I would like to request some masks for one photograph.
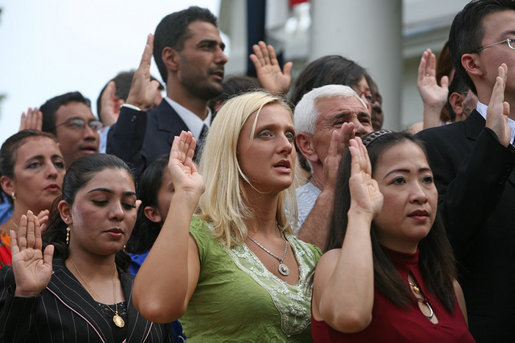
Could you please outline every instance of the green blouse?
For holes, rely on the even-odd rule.
[[[310,322],[310,309],[312,290],[309,280],[312,271],[321,255],[319,248],[299,240],[291,234],[286,236],[298,261],[300,275],[297,285],[290,285],[271,273],[245,244],[236,245],[228,249],[212,237],[210,225],[195,217],[191,221],[190,232],[198,246],[201,268],[198,283],[190,301],[186,313],[180,319],[189,342],[312,342]]]

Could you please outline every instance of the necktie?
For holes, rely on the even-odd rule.
[[[202,149],[206,139],[209,130],[207,125],[205,124],[204,123],[199,137],[199,138],[197,142],[197,147],[195,152],[194,161],[197,163],[201,162],[200,161],[200,157],[202,153]]]

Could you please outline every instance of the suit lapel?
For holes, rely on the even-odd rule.
[[[171,132],[179,132],[182,130],[189,131],[189,129],[182,119],[168,102],[164,98],[161,103],[155,110],[156,118],[157,122],[158,130],[162,131]],[[172,136],[170,142],[173,142],[173,138]]]
[[[478,111],[474,109],[464,122],[463,122],[465,126],[465,132],[468,139],[475,141],[484,127],[486,122],[485,120]]]
[[[110,325],[98,310],[94,300],[73,275],[65,266],[63,260],[59,259],[54,259],[54,273],[47,287],[48,291],[58,298],[58,300],[83,319],[103,338],[105,342],[113,342],[112,331]]]
[[[485,126],[486,122],[485,119],[475,109],[468,117],[464,122],[466,130],[466,134],[468,139],[475,141],[479,135],[481,131]],[[512,185],[515,185],[515,168],[513,168],[508,178],[508,179]]]

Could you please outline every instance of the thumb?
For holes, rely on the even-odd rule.
[[[283,70],[283,74],[290,76],[291,76],[291,75],[293,64],[292,62],[288,62],[284,65]]]
[[[449,80],[448,76],[442,76],[441,80],[440,81],[440,86],[443,88],[448,89],[449,84]]]
[[[44,252],[43,261],[45,265],[49,265],[50,268],[52,268],[52,260],[54,252],[54,245],[48,245],[44,250]]]
[[[507,116],[509,116],[510,112],[510,104],[508,102],[504,101],[503,104],[503,114]]]

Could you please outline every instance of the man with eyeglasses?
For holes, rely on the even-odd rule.
[[[513,145],[515,130],[515,0],[481,0],[469,3],[454,19],[449,36],[449,45],[451,58],[457,77],[461,77],[478,97],[477,106],[464,121],[419,132],[418,137],[425,141],[429,159],[439,193],[439,212],[443,217],[457,262],[457,276],[466,298],[469,328],[477,342],[515,342],[515,224],[515,149]]]
[[[97,153],[99,146],[99,137],[98,130],[102,127],[102,123],[95,118],[90,107],[90,100],[86,98],[79,92],[70,92],[52,98],[48,100],[40,107],[43,117],[43,121],[42,130],[51,133],[55,135],[64,158],[66,168],[74,161],[80,157],[88,154]]]

